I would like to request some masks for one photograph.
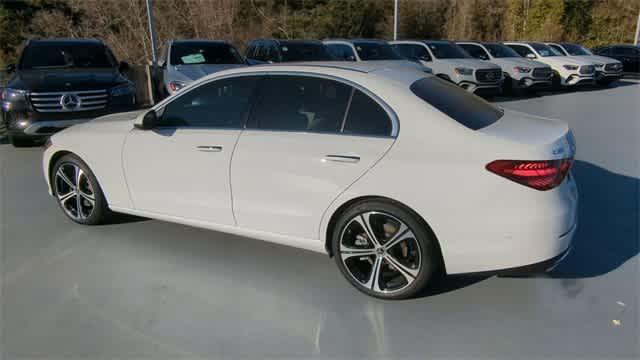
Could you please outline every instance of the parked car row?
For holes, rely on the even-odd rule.
[[[260,39],[249,42],[244,56],[231,43],[214,40],[168,40],[161,49],[158,63],[152,67],[153,97],[158,101],[172,95],[199,78],[226,69],[272,63],[333,61],[369,62],[390,68],[394,67],[434,74],[475,94],[488,96],[502,93],[519,95],[525,91],[578,86],[597,82],[604,85],[622,77],[623,69],[637,69],[637,47],[611,47],[599,49],[599,53],[616,54],[623,48],[622,62],[615,59],[596,55],[576,44],[528,42],[455,42],[439,40],[407,40],[387,42],[382,40],[357,39],[294,40]],[[17,65],[7,67],[13,76],[1,94],[3,123],[8,130],[10,141],[16,145],[30,144],[66,127],[109,113],[136,108],[135,86],[124,74],[129,66],[125,63],[118,63],[108,46],[99,40],[83,39],[47,39],[27,41]]]

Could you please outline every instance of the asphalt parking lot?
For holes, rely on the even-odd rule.
[[[40,168],[41,148],[19,149],[0,144],[2,305],[1,309],[2,358],[143,358],[166,359],[191,358],[444,358],[527,359],[532,358],[635,359],[640,356],[639,276],[640,81],[625,80],[610,88],[553,94],[523,99],[496,99],[503,107],[567,121],[574,130],[579,147],[574,172],[581,194],[575,251],[551,274],[520,278],[481,278],[460,276],[449,279],[416,299],[393,302],[376,300],[359,293],[343,279],[332,260],[321,255],[244,238],[157,221],[128,218],[117,224],[84,228],[67,220],[46,191]]]

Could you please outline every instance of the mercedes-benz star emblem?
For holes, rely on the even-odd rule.
[[[64,94],[61,98],[60,103],[65,110],[74,110],[80,107],[80,98],[75,94]]]

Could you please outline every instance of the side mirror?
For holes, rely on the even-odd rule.
[[[530,53],[526,55],[526,58],[531,59],[536,59],[536,56],[534,54]]]
[[[15,64],[8,64],[6,67],[6,72],[11,73],[13,73],[16,69],[16,68]]]
[[[134,127],[141,130],[150,130],[154,128],[158,125],[158,118],[155,110],[151,110],[137,117],[134,121]]]
[[[130,67],[128,63],[123,61],[121,63],[120,61],[118,68],[119,72],[123,73],[129,70]]]

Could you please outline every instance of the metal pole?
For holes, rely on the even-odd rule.
[[[398,14],[399,0],[395,0],[394,9],[394,20],[393,39],[396,40],[397,40],[398,27]]]
[[[635,38],[634,43],[635,45],[639,45],[640,31],[640,13],[639,11],[638,17],[636,30],[635,34]]]
[[[152,50],[152,64],[153,66],[157,65],[157,44],[156,39],[155,26],[153,14],[153,9],[152,0],[146,0],[148,19],[150,38]]]

